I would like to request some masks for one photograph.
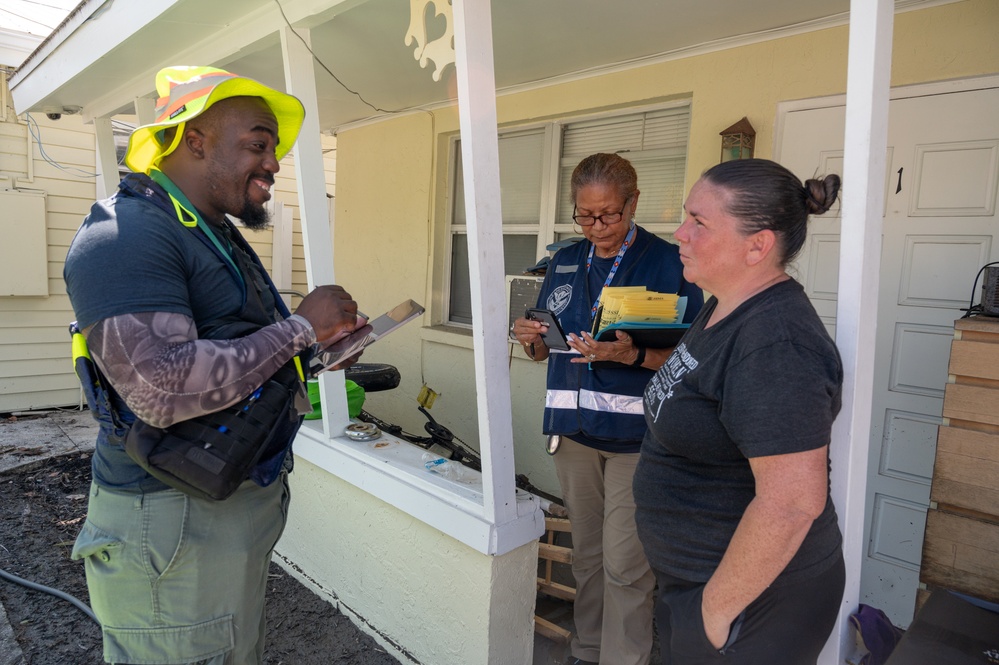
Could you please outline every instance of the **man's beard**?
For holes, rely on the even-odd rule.
[[[271,221],[269,212],[262,206],[258,206],[246,199],[238,217],[245,227],[252,230],[262,230],[269,226]]]

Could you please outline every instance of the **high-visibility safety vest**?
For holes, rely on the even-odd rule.
[[[553,353],[549,356],[543,433],[568,435],[581,434],[590,439],[607,442],[608,449],[618,443],[632,448],[643,438],[646,430],[642,400],[643,390],[655,372],[648,369],[618,365],[591,369],[587,364],[569,362],[576,354]],[[622,259],[611,286],[645,285],[651,291],[679,294],[688,298],[685,321],[691,321],[703,305],[703,292],[684,280],[677,248],[639,227],[635,240]],[[536,306],[554,311],[565,333],[577,334],[592,327],[591,306],[599,293],[587,293],[586,260],[591,244],[584,240],[554,254]]]

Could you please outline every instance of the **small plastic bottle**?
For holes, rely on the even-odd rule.
[[[475,478],[473,473],[463,465],[455,461],[449,460],[429,452],[423,454],[422,458],[426,469],[445,478],[456,482],[467,483],[474,482]]]

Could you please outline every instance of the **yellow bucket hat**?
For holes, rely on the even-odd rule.
[[[275,156],[280,160],[289,152],[299,133],[304,119],[304,107],[297,98],[266,86],[252,79],[238,76],[227,71],[211,67],[168,67],[158,71],[156,78],[157,99],[155,123],[136,128],[130,136],[125,162],[132,171],[146,173],[161,159],[172,152],[178,144],[183,132],[181,125],[199,115],[219,100],[234,97],[260,97],[268,104],[278,123],[278,143]],[[179,126],[172,144],[163,145],[165,130],[171,126]]]

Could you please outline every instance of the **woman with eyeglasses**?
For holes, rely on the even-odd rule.
[[[512,329],[528,357],[538,362],[548,358],[547,388],[544,425],[571,524],[576,595],[574,606],[575,631],[568,664],[643,665],[649,663],[652,644],[652,596],[655,580],[636,534],[632,480],[646,428],[642,410],[642,396],[645,386],[672,350],[638,347],[626,333],[617,331],[617,340],[598,342],[590,335],[602,289],[606,286],[644,286],[651,291],[687,296],[686,321],[692,320],[704,303],[701,290],[684,279],[677,248],[634,224],[639,197],[636,172],[629,161],[615,154],[600,153],[584,158],[572,173],[573,221],[581,227],[585,240],[560,250],[552,258],[537,304],[556,316],[574,353],[551,353],[540,334],[547,329],[538,321],[519,318]]]
[[[835,623],[844,589],[842,539],[829,491],[829,448],[832,424],[840,408],[843,372],[838,351],[802,287],[785,270],[805,243],[808,215],[825,213],[836,201],[840,183],[838,175],[802,182],[786,168],[766,159],[725,162],[709,169],[693,187],[685,204],[686,216],[676,234],[686,277],[713,294],[664,366],[649,383],[645,393],[645,414],[649,427],[634,480],[638,530],[659,585],[656,618],[664,663],[754,665],[762,663],[814,665]]]

